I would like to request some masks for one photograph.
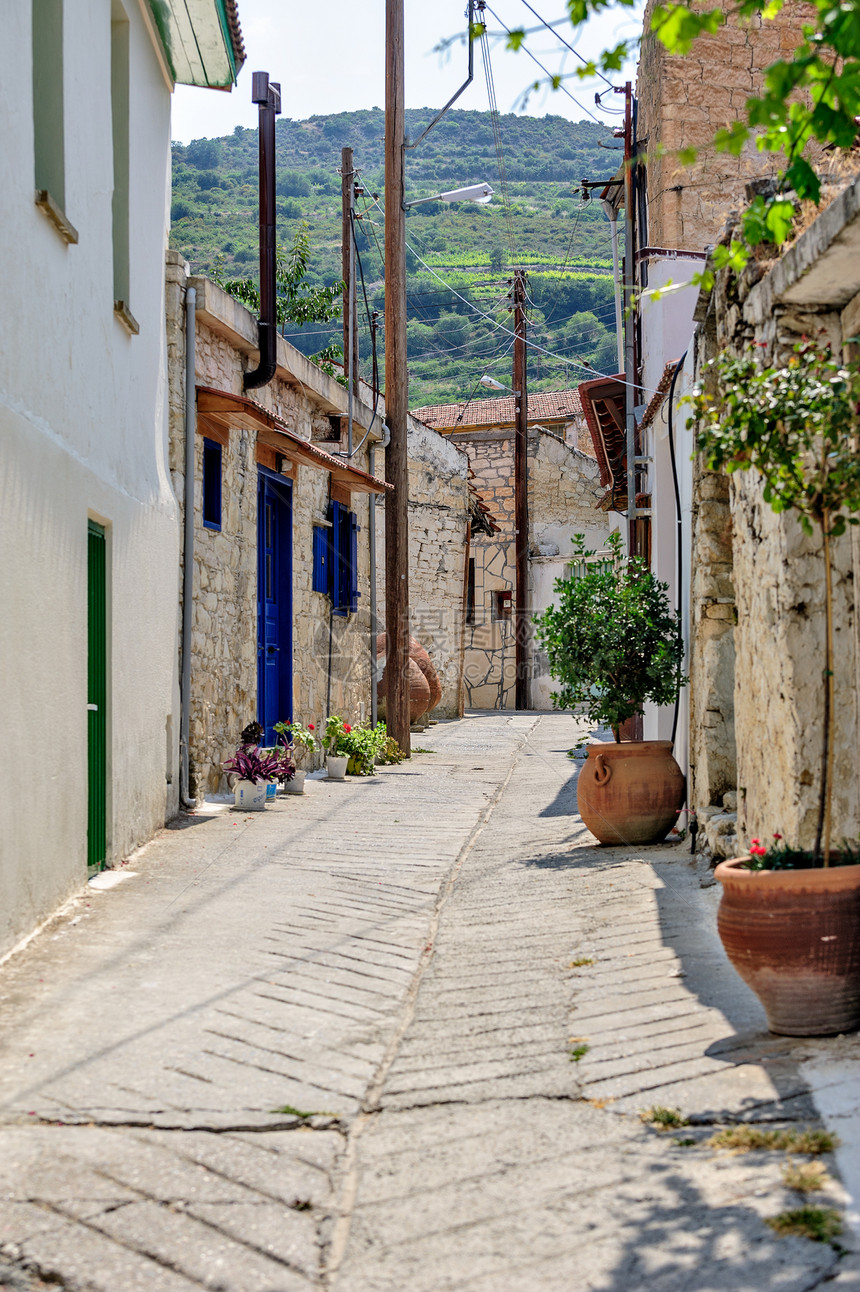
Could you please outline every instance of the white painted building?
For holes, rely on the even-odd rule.
[[[230,87],[244,54],[233,0],[21,0],[4,10],[5,69],[0,88],[0,218],[5,236],[3,273],[0,277],[0,543],[3,587],[0,626],[4,767],[0,817],[0,957],[16,945],[85,881],[88,864],[114,863],[151,835],[176,809],[178,703],[176,665],[179,530],[168,465],[164,268],[170,194],[170,95],[175,81]]]

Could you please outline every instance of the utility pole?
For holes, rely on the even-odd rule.
[[[633,95],[631,82],[627,82],[624,89],[625,101],[624,142],[624,196],[625,218],[624,279],[625,328],[626,438],[628,541],[628,555],[635,556],[636,522],[636,425],[635,410],[636,362],[635,331],[633,318],[634,264],[634,202]]]
[[[529,546],[527,432],[528,413],[525,290],[525,270],[515,268],[513,282],[514,342],[512,378],[515,404],[514,469],[516,598],[515,607],[515,657],[516,667],[515,706],[518,710],[530,708],[530,700],[528,647],[530,638],[528,616],[528,556]]]
[[[355,177],[352,148],[343,147],[342,152],[341,170],[342,188],[342,276],[344,284],[343,303],[343,342],[344,372],[350,381],[354,396],[358,394],[359,384],[358,351],[358,339],[356,325],[356,297],[354,221]]]
[[[387,729],[407,755],[411,753],[409,692],[408,479],[407,435],[408,381],[406,358],[406,257],[404,191],[405,106],[404,87],[404,0],[386,0],[385,170],[385,380],[386,420],[391,434],[385,457],[386,482],[393,486],[385,501],[386,635]]]

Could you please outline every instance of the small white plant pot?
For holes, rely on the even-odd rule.
[[[326,761],[327,774],[328,779],[341,781],[345,780],[347,767],[349,760],[348,756],[334,756],[328,755]]]
[[[266,800],[267,804],[275,801],[277,796],[278,784],[276,779],[273,779],[266,782]]]
[[[305,794],[305,783],[306,771],[297,769],[292,779],[286,781],[283,788],[285,794]]]
[[[264,810],[266,806],[268,787],[266,781],[258,784],[245,780],[239,780],[234,787],[234,803],[237,808],[253,811]]]

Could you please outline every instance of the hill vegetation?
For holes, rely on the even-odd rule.
[[[468,397],[485,371],[504,382],[510,365],[510,273],[515,263],[529,269],[530,388],[561,388],[587,377],[587,368],[563,362],[569,358],[603,371],[616,370],[609,226],[597,202],[582,204],[577,191],[581,178],[610,178],[619,163],[610,129],[593,123],[509,115],[500,117],[502,177],[490,113],[453,110],[406,159],[407,198],[423,196],[485,180],[497,194],[489,205],[427,203],[407,213],[409,399],[413,406]],[[311,235],[307,284],[322,287],[340,279],[341,206],[339,169],[342,146],[352,146],[363,194],[357,200],[357,242],[369,310],[383,311],[384,113],[379,108],[277,123],[278,241],[288,249],[305,223]],[[232,135],[173,146],[172,246],[181,251],[196,270],[229,279],[257,274],[257,132],[237,127]],[[304,353],[313,354],[340,340],[340,324],[286,325],[285,333]],[[370,378],[372,345],[363,296],[360,289],[358,317],[362,374]],[[407,136],[416,137],[430,120],[432,109],[407,111]]]

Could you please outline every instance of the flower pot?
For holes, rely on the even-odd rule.
[[[304,794],[305,790],[305,785],[306,771],[297,769],[292,779],[284,782],[284,794]]]
[[[328,755],[326,759],[326,766],[328,779],[343,781],[346,775],[348,760],[348,756],[339,756]]]
[[[266,800],[267,804],[275,801],[277,796],[278,784],[277,780],[273,779],[266,781]]]
[[[718,931],[730,962],[763,1004],[771,1031],[789,1036],[821,1036],[853,1031],[860,1027],[860,864],[808,870],[748,871],[744,867],[746,856],[719,863],[714,876],[723,885],[718,917]]]
[[[258,784],[245,780],[239,780],[234,787],[234,803],[237,808],[254,811],[265,809],[267,801],[267,783],[262,781]]]
[[[602,844],[639,845],[661,842],[676,823],[685,798],[685,779],[672,754],[672,743],[668,741],[644,741],[640,742],[602,743],[590,745],[577,782],[578,809],[585,824]]]

